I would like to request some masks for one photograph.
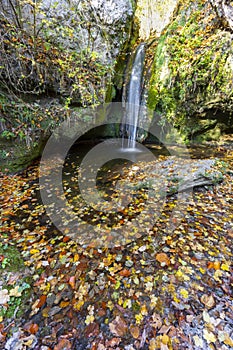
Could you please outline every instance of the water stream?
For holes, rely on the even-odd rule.
[[[136,145],[137,133],[138,121],[140,112],[140,108],[142,89],[142,80],[144,64],[145,52],[145,44],[141,43],[137,48],[134,59],[132,67],[128,89],[126,99],[126,109],[124,118],[123,122],[122,145],[122,149],[136,151]]]

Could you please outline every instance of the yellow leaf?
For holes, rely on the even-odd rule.
[[[140,313],[141,314],[136,314],[135,317],[136,321],[136,324],[140,324],[143,319],[143,315]]]
[[[79,311],[84,304],[84,300],[80,300],[74,304],[74,309]]]
[[[233,341],[231,337],[230,339],[230,336],[226,333],[224,334],[225,336],[224,344],[228,345],[232,347],[233,347]]]
[[[141,307],[141,311],[140,311],[142,315],[147,315],[148,313],[146,305],[145,304]]]
[[[39,252],[39,250],[37,249],[31,249],[30,252],[31,255],[33,255]]]
[[[95,319],[96,318],[92,315],[87,315],[85,320],[85,324],[88,325],[94,321]]]
[[[206,329],[204,329],[203,334],[203,336],[207,342],[207,343],[216,342],[217,339],[216,339],[215,335],[211,332],[210,332]]]
[[[219,278],[222,277],[223,273],[224,272],[220,270],[216,270],[214,274],[214,276],[213,276],[216,281],[221,283],[223,281]]]
[[[23,293],[19,290],[20,288],[21,287],[17,286],[16,287],[10,290],[9,295],[15,297],[20,297],[22,294]]]
[[[179,300],[175,294],[173,298],[173,299],[176,303],[180,303],[180,298]]]
[[[181,290],[180,288],[180,293],[183,297],[187,299],[189,295],[189,294],[187,290],[182,288]]]
[[[199,336],[195,335],[193,338],[194,342],[196,347],[200,347],[203,348],[203,341],[200,337],[199,339]]]
[[[154,338],[150,340],[149,346],[149,350],[154,350],[158,347],[156,347],[156,342],[155,338]]]
[[[170,339],[168,335],[164,334],[163,333],[162,338],[161,340],[164,345],[167,345],[169,341],[169,339]]]
[[[229,271],[229,265],[225,263],[222,263],[221,268],[221,269],[225,271]]]

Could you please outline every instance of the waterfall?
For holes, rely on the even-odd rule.
[[[132,149],[136,150],[136,143],[138,122],[140,110],[141,97],[142,89],[142,80],[144,64],[145,52],[145,44],[141,43],[137,48],[134,59],[132,67],[128,89],[127,91],[125,115],[123,121],[122,130],[122,144],[123,148]],[[125,142],[126,137],[129,139]]]

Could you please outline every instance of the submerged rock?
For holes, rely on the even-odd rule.
[[[224,170],[222,167],[218,168],[218,159],[200,159],[196,160],[179,158],[171,155],[167,160],[159,160],[151,164],[143,165],[140,171],[135,176],[135,180],[129,186],[134,189],[141,189],[146,188],[154,191],[162,197],[168,195],[193,189],[196,186],[214,185],[222,181],[224,176]],[[143,177],[143,181],[139,180]],[[132,177],[131,172],[130,175]]]

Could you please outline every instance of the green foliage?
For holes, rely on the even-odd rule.
[[[0,139],[5,140],[16,140],[22,142],[29,148],[34,145],[38,142],[41,131],[42,128],[45,135],[53,125],[59,123],[59,118],[58,111],[54,108],[47,109],[45,110],[37,104],[32,104],[26,103],[20,99],[14,99],[7,96],[6,94],[0,93],[0,103],[2,114],[2,132],[0,132]]]
[[[0,43],[2,52],[0,72],[0,86],[16,93],[27,94],[40,94],[52,89],[59,90],[62,96],[70,98],[68,105],[73,101],[79,101],[82,106],[97,104],[105,100],[105,95],[106,87],[109,83],[113,72],[111,66],[102,61],[100,54],[93,50],[94,36],[89,30],[89,37],[85,48],[76,49],[67,44],[66,38],[71,41],[77,33],[82,31],[82,28],[88,29],[91,25],[85,19],[85,15],[82,10],[77,7],[73,7],[70,11],[69,15],[71,19],[72,26],[66,26],[64,20],[60,22],[57,17],[54,18],[44,12],[41,1],[33,2],[29,0],[21,2],[17,2],[14,12],[14,17],[12,21],[1,20],[2,34],[0,37]],[[55,11],[59,3],[57,1],[49,11]],[[79,44],[77,36],[76,39],[76,45]],[[8,18],[7,13],[5,13],[5,18]],[[81,43],[84,38],[80,38]],[[66,9],[65,3],[63,8]],[[11,1],[9,5],[11,8]]]
[[[17,271],[23,268],[24,264],[21,256],[17,249],[13,246],[8,244],[4,244],[0,242],[0,256],[2,257],[0,265],[0,270],[3,269],[7,268],[8,271]]]
[[[229,79],[230,70],[229,58],[232,53],[229,33],[220,31],[219,28],[218,18],[214,15],[209,6],[207,1],[196,1],[195,3],[187,1],[180,6],[174,22],[168,27],[166,31],[160,38],[156,50],[150,84],[148,103],[149,107],[155,110],[174,124],[183,130],[184,134],[189,134],[193,128],[193,124],[191,119],[192,115],[197,114],[206,104],[210,109],[211,103],[219,108],[232,110],[232,79]]]

